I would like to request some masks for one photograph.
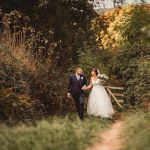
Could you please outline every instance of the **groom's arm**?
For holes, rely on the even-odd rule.
[[[85,74],[84,76],[84,85],[88,86],[87,85],[87,79]]]

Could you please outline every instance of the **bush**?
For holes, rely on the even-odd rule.
[[[149,77],[150,73],[148,68],[150,53],[149,49],[150,49],[149,45],[142,43],[141,44],[137,44],[124,46],[120,52],[113,58],[113,62],[112,64],[111,71],[119,78],[123,80],[126,84],[126,88],[125,92],[126,98],[126,104],[132,105],[136,105],[140,104],[145,101],[143,100],[146,99],[144,98],[148,99],[149,87]],[[147,98],[146,97],[147,94]]]
[[[74,101],[70,99],[67,98],[68,86],[68,80],[69,74],[66,73],[61,73],[60,68],[59,69],[56,67],[52,67],[51,69],[47,70],[45,66],[44,69],[45,70],[39,71],[38,75],[33,77],[31,82],[30,83],[30,90],[32,91],[31,96],[32,94],[33,98],[39,99],[44,105],[47,112],[54,114],[56,113],[63,114],[68,112],[69,111],[74,111],[75,109]],[[63,70],[61,71],[63,72]]]
[[[1,56],[0,63],[1,63],[0,70],[0,108],[1,116],[3,119],[10,120],[16,120],[33,119],[37,119],[46,112],[44,110],[41,102],[37,99],[32,99],[28,85],[32,77],[32,73],[24,66],[14,57],[13,56],[12,51],[10,51],[8,47],[0,45],[0,58]]]
[[[126,90],[126,97],[128,101],[129,104],[134,105],[136,105],[143,104],[141,105],[146,107],[144,108],[150,109],[150,103],[149,99],[150,95],[150,72],[149,67],[150,69],[150,64],[148,60],[144,60],[145,61],[141,63],[138,67],[138,69],[133,78],[128,81],[127,80],[127,84],[126,82],[128,88]],[[143,61],[143,60],[139,60],[142,61]]]
[[[75,106],[73,101],[67,98],[67,89],[68,89],[67,85],[68,75],[67,73],[63,73],[57,67],[51,65],[50,59],[48,59],[44,62],[38,62],[32,58],[28,51],[24,51],[24,49],[19,48],[15,49],[11,49],[1,44],[0,51],[1,62],[0,71],[0,106],[1,116],[6,119],[12,120],[13,119],[19,120],[28,119],[37,119],[44,115],[44,116],[50,113],[54,114],[59,113],[63,114],[69,111],[74,111]]]

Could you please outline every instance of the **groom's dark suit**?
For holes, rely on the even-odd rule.
[[[80,77],[78,80],[76,74],[74,74],[70,76],[69,79],[69,87],[68,92],[71,93],[71,94],[75,101],[78,114],[81,120],[82,118],[83,120],[84,108],[84,101],[85,93],[81,88],[85,85],[87,84],[86,76],[84,75],[80,75]]]

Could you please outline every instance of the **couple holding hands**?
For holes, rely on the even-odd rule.
[[[67,96],[69,97],[73,96],[72,97],[75,101],[77,111],[80,118],[82,121],[84,118],[84,107],[85,91],[89,89],[93,89],[91,91],[88,99],[87,110],[88,115],[96,116],[100,116],[102,118],[112,118],[114,111],[111,101],[103,85],[102,84],[102,80],[100,79],[101,75],[98,69],[94,68],[92,69],[91,74],[90,84],[88,86],[86,77],[83,73],[82,69],[79,67],[77,67],[75,73],[69,77],[69,85],[68,92]]]

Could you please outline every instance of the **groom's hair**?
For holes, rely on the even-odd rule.
[[[82,68],[80,67],[76,67],[75,71],[76,69],[76,71]]]

